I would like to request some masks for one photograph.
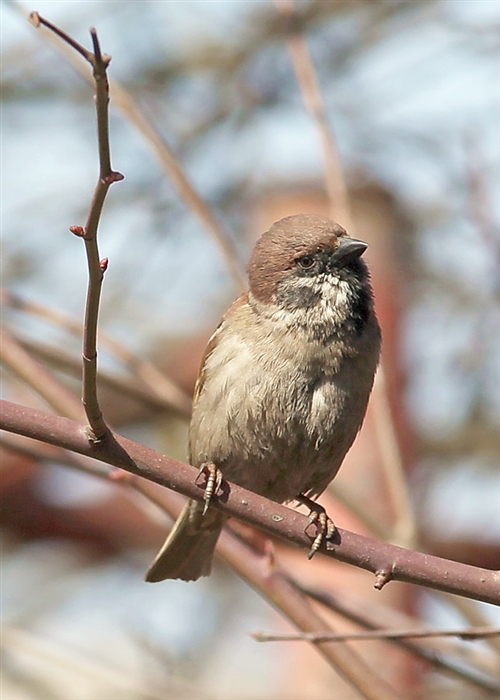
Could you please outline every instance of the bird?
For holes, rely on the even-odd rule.
[[[248,266],[248,290],[232,303],[208,342],[195,388],[189,432],[189,463],[208,473],[204,502],[189,500],[145,576],[147,582],[175,579],[190,581],[209,575],[217,539],[228,517],[210,506],[211,493],[219,487],[222,478],[279,503],[301,502],[307,504],[320,529],[310,556],[336,528],[315,500],[335,477],[363,422],[381,352],[381,333],[375,310],[369,271],[362,256],[369,245],[348,235],[345,228],[325,217],[311,214],[295,214],[278,220],[257,241]]]

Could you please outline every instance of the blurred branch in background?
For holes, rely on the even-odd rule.
[[[448,514],[438,496],[449,491],[446,480],[468,459],[479,492],[480,483],[486,483],[498,454],[494,368],[495,356],[492,320],[496,310],[490,288],[498,273],[498,260],[494,254],[485,264],[480,252],[484,247],[497,249],[494,232],[497,216],[489,201],[494,174],[493,147],[485,147],[484,136],[488,131],[486,122],[466,111],[470,102],[479,110],[480,99],[468,85],[481,86],[479,70],[467,84],[475,60],[482,56],[496,59],[499,45],[488,19],[481,24],[471,11],[470,17],[457,18],[458,4],[401,2],[389,3],[369,1],[357,3],[341,2],[331,3],[317,2],[297,3],[292,23],[285,21],[271,4],[237,3],[237,10],[229,10],[229,2],[218,16],[216,8],[200,7],[193,13],[190,3],[169,3],[164,15],[162,5],[142,4],[139,12],[132,4],[111,6],[105,3],[94,3],[87,23],[103,25],[108,41],[115,42],[112,53],[121,58],[116,66],[117,74],[121,74],[118,91],[112,94],[116,104],[120,101],[124,115],[153,148],[158,160],[189,205],[186,212],[160,183],[161,176],[145,158],[143,151],[136,147],[133,134],[116,122],[116,147],[126,140],[120,163],[131,153],[135,159],[125,169],[131,176],[125,184],[126,194],[114,193],[108,209],[107,245],[111,246],[114,280],[110,282],[103,305],[103,328],[99,335],[100,346],[105,349],[107,330],[113,324],[113,335],[123,338],[107,346],[114,369],[101,370],[103,390],[106,382],[113,390],[103,392],[105,414],[112,424],[121,425],[152,444],[167,441],[167,453],[171,452],[176,415],[189,415],[190,402],[186,395],[193,379],[206,336],[200,331],[198,336],[172,344],[168,337],[173,309],[183,317],[187,315],[189,292],[206,301],[206,309],[223,306],[233,293],[230,289],[211,291],[218,274],[208,251],[187,227],[186,221],[197,218],[209,228],[218,229],[222,240],[242,247],[241,236],[249,227],[244,221],[244,211],[258,205],[260,192],[274,193],[295,183],[297,195],[288,198],[289,214],[304,205],[299,193],[304,186],[322,192],[320,182],[321,162],[326,163],[324,148],[312,167],[313,140],[300,116],[302,110],[294,82],[289,73],[284,44],[292,40],[302,41],[302,51],[309,46],[309,87],[322,85],[322,111],[316,115],[327,130],[333,122],[348,182],[356,185],[381,184],[411,219],[415,232],[408,227],[396,228],[393,239],[377,237],[377,225],[369,253],[377,258],[378,271],[385,277],[394,275],[394,266],[400,266],[404,284],[385,286],[405,311],[405,320],[395,328],[390,315],[386,329],[386,349],[390,357],[389,372],[390,415],[381,421],[382,428],[394,429],[392,416],[396,417],[396,435],[404,444],[393,443],[394,432],[388,443],[398,462],[412,467],[410,487],[423,541],[431,552],[486,567],[498,561],[498,547],[492,539],[494,526],[480,526],[482,515],[488,513],[483,496],[476,513],[477,527],[471,527],[467,516],[477,498],[468,486],[461,487],[462,501],[458,502],[452,492],[453,518]],[[70,278],[65,274],[50,279],[51,297],[39,285],[46,258],[51,257],[47,269],[77,269],[73,264],[55,262],[64,248],[55,237],[44,232],[44,247],[41,256],[37,249],[36,234],[27,235],[27,231],[41,231],[40,220],[48,213],[46,229],[50,224],[50,195],[46,191],[40,195],[39,182],[21,186],[26,202],[15,214],[11,237],[6,239],[5,278],[14,289],[22,289],[22,301],[16,312],[16,302],[8,301],[4,308],[10,335],[20,351],[12,356],[24,372],[34,359],[51,365],[59,376],[71,373],[78,364],[67,348],[67,331],[81,336],[80,322],[75,321],[74,310],[62,313],[65,318],[42,332],[36,333],[35,319],[52,315],[52,305],[71,309]],[[263,696],[251,690],[251,682],[257,682],[256,659],[240,666],[234,655],[241,642],[235,621],[241,619],[246,598],[241,588],[231,595],[236,586],[234,578],[226,585],[223,570],[216,569],[215,577],[197,587],[180,590],[174,584],[162,589],[154,600],[155,620],[161,619],[162,634],[168,633],[182,617],[183,628],[189,627],[187,616],[197,594],[205,601],[207,589],[215,606],[222,605],[222,617],[229,622],[215,634],[208,635],[209,642],[203,647],[203,627],[209,625],[206,603],[188,647],[193,655],[185,675],[199,683],[188,690],[186,697],[203,697],[210,684],[206,669],[214,668],[212,684],[218,697],[225,697],[220,680],[228,673],[227,652],[222,668],[212,664],[217,652],[227,639],[238,680],[227,692],[227,698],[235,698],[243,680],[249,699]],[[43,112],[36,111],[43,102],[67,104],[68,90],[73,89],[72,102],[83,101],[77,86],[72,88],[59,64],[56,80],[46,79],[51,72],[37,69],[44,51],[37,49],[35,62],[30,40],[7,48],[6,66],[15,65],[4,73],[2,96],[15,115],[18,104],[24,115],[31,106],[37,116],[37,153],[41,162],[44,145],[39,143],[40,129],[44,127]],[[373,528],[385,537],[407,542],[408,529],[393,528],[395,523],[403,524],[411,510],[405,505],[407,498],[390,497],[391,508],[375,494],[375,475],[386,458],[375,459],[367,449],[351,458],[376,464],[369,481],[362,480],[356,489],[340,480],[333,489],[347,492],[346,502],[355,502],[360,527]],[[486,647],[499,640],[492,639],[474,645],[475,655],[465,668],[462,662],[471,652],[459,647],[441,652],[428,651],[427,660],[433,662],[433,655],[458,678],[474,684],[461,687],[459,680],[451,687],[456,698],[461,691],[467,699],[495,691],[495,659]],[[426,698],[445,697],[437,677],[397,661],[400,677],[389,670],[386,642],[373,642],[373,647],[381,648],[378,660],[360,648],[358,654],[404,694],[419,684]],[[299,691],[302,697],[325,696],[310,689],[313,676],[319,688],[323,677],[303,654],[304,645],[296,645],[297,652],[286,652],[288,686],[281,685],[273,697],[292,697]],[[152,546],[160,537],[160,530],[148,533],[136,518],[130,499],[120,504],[114,530],[105,531],[109,542],[114,538],[112,551],[120,551],[126,559],[131,557],[130,543],[143,537]],[[302,555],[277,545],[277,560],[284,561],[297,579],[307,581],[315,573],[326,581],[331,581],[333,562],[320,559],[305,571],[300,565]],[[471,134],[465,148],[469,187],[459,190],[463,183],[454,182],[454,191],[450,189],[457,164],[450,145],[456,129],[461,132],[460,143],[463,147],[463,133]],[[440,120],[453,89],[453,74],[460,75],[462,102],[452,110],[454,116],[464,113],[462,121],[478,125],[474,132]],[[461,610],[469,603],[473,606],[463,611],[472,626],[491,624],[491,611],[463,599],[444,597],[447,602],[441,609],[452,610],[459,602]],[[457,194],[469,191],[464,200],[472,222],[477,221],[487,233],[476,239],[457,218],[457,213],[463,217],[463,206],[457,203]],[[404,587],[386,587],[368,607],[379,616],[376,628],[387,627],[390,612],[381,610],[382,595],[387,604],[387,593]],[[415,434],[414,453],[409,452],[400,425],[402,409],[409,407],[410,430]],[[57,187],[57,227],[64,220],[78,220],[74,213],[67,214],[59,176]],[[400,379],[394,383],[394,367],[400,363],[409,382],[405,407],[393,391],[401,392],[403,385]],[[412,597],[411,610],[424,618],[435,614],[436,606],[426,609],[431,596],[424,599]],[[380,204],[373,203],[364,218],[356,219],[356,227],[360,234],[380,213]],[[31,400],[19,384],[9,381],[4,383],[10,397],[19,402]],[[157,517],[159,512],[138,494],[132,499],[140,504],[140,517],[145,521],[143,509]],[[436,622],[432,617],[426,626],[459,627],[463,621],[456,617]],[[185,28],[191,23],[197,27],[192,34],[184,34],[176,23],[177,12],[184,12]],[[208,312],[201,310],[195,327],[212,326],[219,311],[210,319]],[[344,577],[342,566],[336,566],[334,576],[337,588],[350,588]],[[226,257],[237,279],[240,255],[233,250]],[[35,534],[37,526],[32,514],[38,511],[28,510],[23,522]],[[82,18],[73,2],[70,13],[74,28],[82,26]],[[131,483],[143,485],[152,492],[152,499],[160,496],[156,487],[133,476]],[[89,528],[82,517],[79,526],[83,533],[99,526],[93,510]],[[214,269],[213,278],[205,280],[196,267],[198,254],[204,271]],[[13,436],[4,436],[11,448],[30,451]],[[62,342],[47,340],[53,329],[65,329]],[[392,600],[390,611],[396,615],[395,607],[407,607],[408,597]],[[379,307],[387,306],[386,292],[379,287],[376,292]],[[405,333],[407,347],[391,342],[394,333]],[[258,566],[269,572],[270,554],[260,555]],[[424,106],[425,99],[429,104],[440,105],[441,112],[427,115]],[[141,606],[157,594],[143,588],[140,593]],[[480,271],[482,286],[476,284],[477,277],[464,274],[465,267]],[[44,460],[64,463],[63,454],[45,454]],[[408,625],[406,618],[392,621],[391,627],[404,630]],[[29,131],[18,129],[19,118],[14,118],[16,128],[11,143]],[[443,512],[442,521],[429,519],[431,503],[438,513]],[[124,412],[125,396],[133,397],[134,410]],[[136,221],[135,211],[149,211],[150,219]],[[461,328],[473,328],[467,344],[462,341]],[[21,540],[13,552],[22,553],[30,543]],[[146,289],[153,290],[152,302],[142,303]],[[90,460],[76,456],[75,465],[78,469]],[[492,94],[491,86],[496,79],[490,72],[486,94]],[[128,73],[119,66],[128,55],[130,59]],[[128,372],[124,376],[115,374],[116,362]],[[281,658],[272,657],[274,669],[283,668]],[[327,674],[321,687],[331,689],[331,676]],[[132,250],[130,268],[120,262]],[[269,647],[259,658],[265,656],[267,665],[273,653]],[[251,624],[250,628],[276,626],[266,619],[266,624]],[[126,599],[128,589],[123,579],[119,587]],[[420,645],[425,643],[400,640],[395,644]],[[308,668],[308,678],[299,679],[300,669]],[[31,225],[30,211],[36,211],[37,225]],[[447,391],[457,397],[442,404]],[[35,477],[25,484],[30,491],[37,482]],[[310,144],[302,153],[298,147],[302,140]],[[458,395],[452,393],[457,385],[467,390]],[[101,620],[109,619],[109,600]],[[151,327],[154,331],[155,352],[151,350]],[[8,529],[17,537],[22,530],[14,526]],[[130,578],[137,579],[141,573],[135,567]],[[155,365],[141,358],[146,355],[155,358]],[[465,256],[467,265],[459,265],[459,255]],[[266,697],[274,692],[267,680]],[[350,692],[345,685],[340,692],[348,698]],[[17,468],[15,476],[18,480],[25,471]],[[449,47],[455,52],[450,60],[446,58]],[[468,522],[461,535],[456,527]],[[164,379],[163,369],[176,381]],[[460,51],[467,55],[468,63],[460,59]],[[113,234],[113,220],[117,214],[118,223]],[[111,517],[111,501],[104,507]],[[170,642],[173,648],[179,648],[178,639]],[[31,458],[36,457],[37,447],[32,446]],[[252,673],[245,675],[245,666],[252,667]],[[245,659],[253,658],[247,647]],[[440,99],[433,98],[434,85]],[[386,51],[385,65],[379,59]],[[475,622],[482,612],[485,619]],[[153,432],[151,418],[157,421]],[[331,625],[325,613],[324,624]],[[128,350],[140,346],[144,351]],[[211,207],[217,210],[216,222]],[[230,238],[225,230],[235,231]],[[344,632],[344,617],[339,631]],[[433,79],[426,83],[427,72]],[[351,472],[353,463],[344,467]],[[289,125],[295,118],[295,130]],[[488,551],[484,537],[490,540]],[[28,353],[24,364],[22,352]],[[467,499],[471,508],[463,507]],[[461,344],[458,354],[456,340]],[[409,491],[403,481],[404,493]],[[173,350],[179,355],[172,359]],[[363,577],[362,588],[367,588]],[[324,142],[325,132],[319,138]]]
[[[99,376],[104,384],[110,384],[121,393],[132,393],[137,400],[165,409],[170,409],[188,418],[191,411],[191,399],[167,376],[156,367],[153,363],[131,351],[121,342],[112,337],[104,331],[100,331],[99,338],[100,346],[119,360],[139,383],[131,384],[129,380],[121,377],[113,377],[101,371]],[[10,290],[0,289],[0,301],[3,307],[24,312],[44,319],[67,332],[81,338],[82,334],[82,325],[80,321],[56,309],[50,308],[39,303],[24,299]],[[59,348],[44,347],[38,342],[18,339],[21,344],[25,343],[32,352],[43,355],[61,368],[65,366],[74,374],[76,360],[66,354]]]
[[[314,619],[323,634],[329,625],[301,604],[295,592],[284,608],[284,603],[289,597],[286,592],[295,588],[311,599],[318,601],[365,628],[373,629],[390,621],[394,626],[409,624],[410,619],[383,607],[379,604],[372,606],[370,612],[361,610],[360,601],[351,606],[341,596],[308,590],[298,585],[289,574],[285,574],[274,559],[272,547],[267,545],[261,553],[252,548],[251,542],[244,543],[226,530],[217,552],[263,596],[271,599],[274,605],[294,621],[299,629],[306,630],[314,626]],[[162,491],[157,494],[151,489],[154,485],[135,478],[118,478],[104,466],[66,451],[19,436],[5,434],[0,437],[0,442],[9,448],[42,460],[55,460],[73,468],[85,470],[100,478],[111,479],[122,486],[127,491],[131,489],[155,504],[159,511],[166,511],[175,519],[183,504],[176,495],[169,492]],[[408,641],[408,633],[398,632],[391,633],[381,629],[378,633],[397,644],[401,644],[412,653],[433,664],[436,668],[456,675],[472,684],[489,691],[496,692],[499,686],[493,679],[495,660],[483,666],[485,655],[480,653],[474,657],[468,659],[469,669],[453,659],[453,654],[464,660],[464,653],[452,648],[433,649]],[[356,664],[355,660],[349,661],[349,657],[330,655],[326,649],[323,653],[335,666],[339,663],[348,677],[355,672],[350,670],[352,663]],[[373,678],[369,671],[360,667],[368,683],[373,683]],[[151,518],[151,512],[148,508],[144,514]],[[417,629],[413,636],[422,636]],[[299,606],[293,604],[295,599]]]
[[[284,19],[290,35],[288,42],[295,73],[304,104],[315,123],[321,143],[324,162],[325,183],[330,205],[330,218],[339,223],[353,235],[356,235],[349,204],[346,185],[334,135],[330,126],[316,72],[303,31],[300,27],[300,17],[296,11],[294,0],[276,0],[276,4]]]
[[[52,444],[104,462],[198,500],[203,500],[202,487],[197,483],[195,469],[113,433],[95,445],[87,439],[81,425],[74,421],[2,400],[1,429]],[[338,536],[326,542],[322,553],[371,571],[376,577],[375,588],[381,589],[392,580],[410,582],[500,605],[499,574],[493,571],[479,569],[455,562],[447,561],[365,538],[338,528]],[[303,548],[310,548],[311,538],[307,533],[309,522],[307,517],[228,482],[219,494],[213,496],[213,507]]]

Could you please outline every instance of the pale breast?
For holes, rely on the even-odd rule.
[[[290,500],[302,492],[320,493],[335,475],[362,422],[373,378],[374,367],[370,369],[371,379],[363,379],[364,388],[353,390],[352,386],[360,372],[359,358],[340,358],[337,351],[312,344],[304,345],[300,338],[293,337],[294,329],[284,328],[277,336],[275,324],[261,325],[250,332],[244,315],[252,313],[246,305],[237,310],[238,318],[230,324],[222,324],[218,332],[218,342],[205,360],[203,384],[194,407],[190,431],[190,462],[198,467],[203,461],[213,461],[229,480],[278,501]]]

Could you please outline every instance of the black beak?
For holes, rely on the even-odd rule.
[[[368,247],[368,244],[360,240],[344,237],[339,238],[339,245],[332,258],[337,262],[346,263],[358,258],[365,252]]]

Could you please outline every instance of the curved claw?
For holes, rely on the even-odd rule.
[[[206,474],[206,481],[204,489],[204,497],[203,495],[204,505],[202,515],[205,515],[210,505],[211,500],[214,494],[220,489],[223,479],[223,475],[219,468],[214,463],[206,462],[201,465],[196,480],[197,484],[202,474]]]
[[[305,529],[306,533],[311,525],[315,525],[317,531],[313,541],[308,556],[309,561],[320,548],[324,540],[330,539],[334,536],[336,529],[334,522],[328,515],[323,507],[308,497],[301,494],[297,499],[301,503],[310,509],[309,518],[309,523]]]

